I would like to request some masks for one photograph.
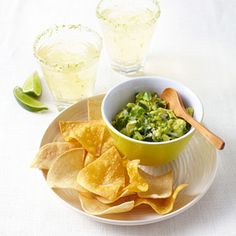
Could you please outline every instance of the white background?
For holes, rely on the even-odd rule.
[[[46,28],[55,24],[82,23],[100,32],[99,26],[95,14],[95,8],[98,1],[92,0],[39,0],[0,0],[0,7],[0,177],[0,235],[104,235],[228,235],[236,235],[236,104],[236,1],[232,0],[161,0],[161,16],[158,22],[151,49],[148,55],[145,71],[145,75],[161,75],[180,81],[192,89],[202,100],[205,111],[204,121],[207,126],[226,140],[226,149],[220,153],[219,169],[215,180],[211,188],[201,201],[184,213],[167,221],[145,226],[123,227],[107,225],[91,221],[63,205],[58,201],[48,188],[39,171],[28,168],[38,148],[42,136],[45,130],[54,117],[58,114],[48,91],[45,86],[42,101],[48,104],[50,108],[49,112],[43,114],[31,113],[22,109],[16,102],[12,93],[14,86],[21,85],[28,75],[38,67],[32,52],[32,45],[36,35]],[[101,60],[96,88],[97,93],[106,91],[109,87],[124,78],[111,70],[106,56],[103,52]]]

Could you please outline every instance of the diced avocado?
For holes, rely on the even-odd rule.
[[[153,92],[140,92],[135,95],[135,101],[132,103],[128,103],[124,109],[117,114],[112,122],[113,126],[119,131],[125,135],[137,140],[141,140],[149,142],[155,142],[168,141],[182,136],[190,130],[191,126],[187,122],[182,119],[176,117],[173,111],[166,108],[167,106],[166,102],[160,98],[157,93]],[[193,114],[193,108],[187,108],[186,110],[189,114]]]

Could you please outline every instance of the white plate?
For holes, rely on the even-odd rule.
[[[217,160],[217,154],[215,148],[198,133],[196,131],[192,139],[178,159],[160,167],[141,167],[152,174],[157,175],[171,169],[174,171],[175,181],[174,185],[176,186],[182,183],[188,183],[189,185],[184,191],[180,193],[175,203],[174,210],[170,213],[162,216],[155,213],[152,209],[145,206],[141,206],[136,208],[130,212],[126,213],[100,216],[92,216],[82,211],[78,198],[78,193],[72,190],[52,189],[53,192],[65,203],[81,214],[83,214],[97,221],[110,224],[119,225],[141,225],[153,223],[165,220],[175,216],[191,207],[202,198],[211,185],[215,177],[218,163]],[[58,126],[58,121],[63,120],[87,120],[87,100],[83,100],[60,113],[56,119],[52,122],[46,131],[41,142],[41,146],[52,141],[60,139],[59,127]],[[44,177],[46,177],[46,172],[44,172]]]

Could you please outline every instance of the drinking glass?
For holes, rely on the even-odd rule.
[[[99,35],[94,31],[82,25],[61,25],[59,26],[55,26],[44,31],[38,36],[34,44],[34,53],[40,64],[47,84],[54,98],[59,111],[74,103],[92,95],[96,78],[97,67],[102,45],[102,41]]]
[[[157,0],[101,0],[98,5],[96,13],[101,25],[105,45],[109,55],[113,69],[126,73],[134,73],[138,71],[143,67],[146,54],[155,28],[156,22],[160,14],[160,8]]]

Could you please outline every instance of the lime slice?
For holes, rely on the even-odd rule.
[[[24,93],[29,94],[27,95],[39,97],[40,96],[42,92],[42,88],[39,76],[36,70],[29,78],[28,76],[28,78],[23,85],[22,89]]]
[[[35,112],[44,110],[48,110],[48,108],[42,103],[31,97],[23,92],[21,88],[17,86],[17,87],[14,88],[13,92],[16,99],[21,106],[26,109],[30,111]]]

